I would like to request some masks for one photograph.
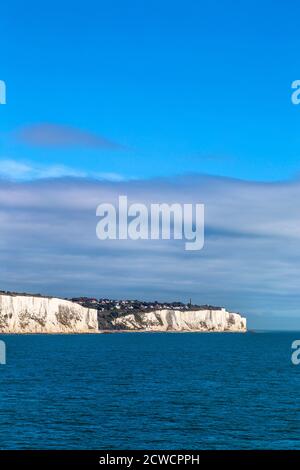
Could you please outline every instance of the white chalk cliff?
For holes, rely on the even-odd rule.
[[[84,308],[78,304],[63,299],[23,295],[10,295],[0,294],[0,332],[7,333],[89,333],[98,332],[97,310]]]
[[[212,310],[186,310],[188,311],[167,309],[136,313],[123,315],[116,317],[103,318],[99,317],[99,327],[102,331],[111,329],[116,330],[165,331],[188,331],[211,332],[246,332],[247,328],[246,323],[246,318],[236,313],[230,313],[223,308]]]
[[[70,301],[57,298],[12,294],[0,294],[0,332],[5,333],[97,333],[103,331],[188,331],[211,332],[246,332],[246,319],[238,314],[228,312],[224,309],[178,310],[166,309],[143,312],[127,313],[121,313],[117,316],[84,307]]]

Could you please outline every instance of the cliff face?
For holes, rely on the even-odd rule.
[[[87,333],[98,331],[97,310],[85,308],[72,302],[56,298],[15,295],[15,296],[0,294],[0,332],[7,333]]]
[[[227,331],[236,332],[246,332],[246,318],[242,317],[238,314],[228,312],[224,309],[218,310],[203,310],[185,311],[168,309],[166,310],[157,310],[150,312],[142,312],[116,317],[111,316],[107,317],[99,315],[98,320],[100,330],[133,330],[156,331],[199,331],[204,332],[208,331],[223,332]]]
[[[246,319],[237,314],[228,312],[224,309],[218,310],[202,310],[186,311],[169,309],[135,313],[116,316],[99,312],[95,309],[88,309],[76,303],[56,298],[0,294],[0,332],[5,333],[96,333],[103,330],[134,331],[199,331],[204,332],[208,331],[222,332],[226,331],[239,332],[246,332]]]

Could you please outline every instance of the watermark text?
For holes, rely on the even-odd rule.
[[[96,215],[101,218],[97,225],[96,232],[98,239],[103,240],[124,240],[128,239],[135,240],[185,240],[185,250],[190,251],[201,250],[204,245],[204,204],[185,204],[175,203],[171,204],[163,203],[160,204],[154,203],[147,205],[140,203],[128,204],[128,197],[122,194],[118,199],[118,203],[117,207],[110,203],[102,203],[97,206]]]
[[[6,103],[6,83],[2,80],[0,80],[0,105],[5,105]]]

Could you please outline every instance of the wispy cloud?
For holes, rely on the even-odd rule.
[[[105,149],[116,150],[120,150],[125,148],[124,146],[98,135],[74,127],[49,123],[41,123],[25,126],[15,132],[14,137],[20,142],[28,145],[42,147],[85,147]]]
[[[97,180],[118,181],[123,181],[124,177],[122,175],[115,173],[103,172],[89,172],[76,169],[63,165],[36,165],[32,163],[22,162],[10,159],[0,160],[0,178],[15,182],[22,181],[29,181],[43,179],[48,179],[68,177],[81,178],[92,178]]]

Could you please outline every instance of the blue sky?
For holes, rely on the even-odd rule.
[[[0,108],[1,158],[38,166],[65,166],[81,173],[120,175],[125,178],[143,178],[197,172],[262,181],[285,179],[298,175],[300,148],[300,108],[291,104],[291,82],[299,77],[300,43],[298,15],[300,7],[296,2],[286,3],[275,1],[184,1],[89,1],[84,2],[54,1],[44,4],[41,10],[39,1],[11,1],[2,6],[0,38],[1,48],[1,78],[7,82],[8,106]],[[20,127],[37,123],[51,123],[70,126],[102,136],[125,147],[113,150],[93,148],[33,148],[13,138],[11,133]]]
[[[300,78],[299,3],[277,1],[168,1],[57,1],[45,2],[12,0],[1,6],[0,31],[1,58],[0,77],[7,84],[7,104],[0,107],[0,280],[3,289],[67,296],[86,295],[188,301],[223,305],[248,317],[250,327],[275,328],[300,328],[299,310],[300,298],[300,208],[297,203],[300,197],[300,107],[291,103],[291,83]],[[206,204],[206,236],[204,249],[192,257],[174,243],[100,244],[95,235],[97,203],[115,200],[118,194],[129,194],[135,201],[196,202]]]

